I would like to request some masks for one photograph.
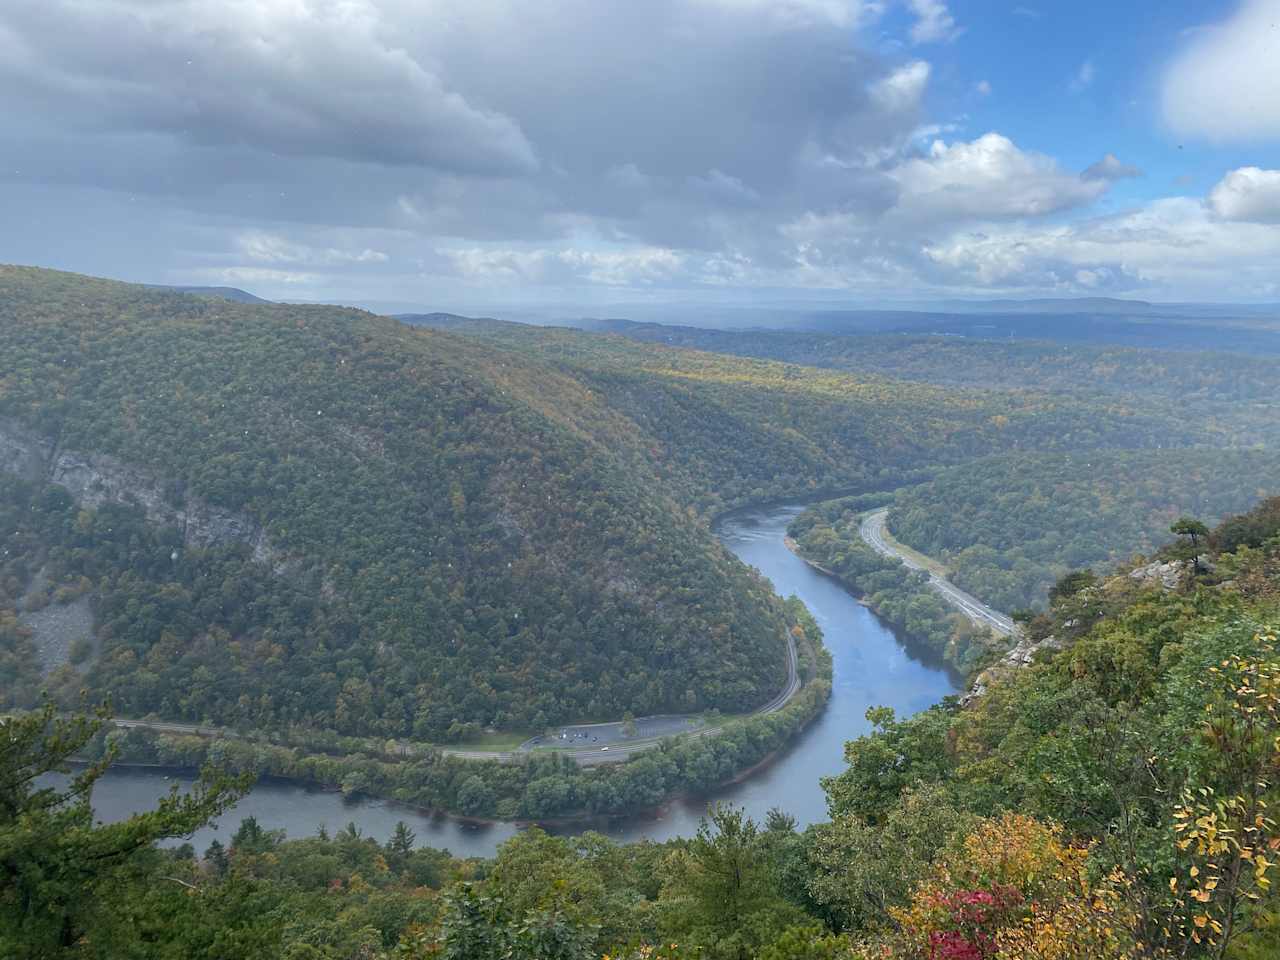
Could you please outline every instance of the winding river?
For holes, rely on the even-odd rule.
[[[733,802],[759,820],[774,806],[791,813],[802,826],[825,818],[825,798],[818,780],[843,769],[843,744],[868,729],[864,714],[868,706],[889,705],[902,714],[918,711],[956,691],[959,679],[939,662],[904,642],[836,582],[807,566],[783,544],[787,524],[803,509],[799,505],[741,511],[724,518],[716,529],[723,543],[742,560],[764,572],[782,596],[799,595],[819,623],[834,661],[834,685],[828,708],[781,756],[745,779],[704,796],[681,799],[644,814],[574,824],[573,832],[594,829],[621,841],[660,840],[694,833],[708,803],[718,800]],[[215,837],[226,841],[242,817],[254,815],[265,828],[283,828],[292,838],[312,834],[323,824],[332,832],[353,821],[367,835],[386,840],[398,820],[405,820],[417,834],[419,844],[445,848],[460,856],[489,856],[519,828],[509,823],[477,825],[380,800],[344,800],[340,794],[277,780],[264,780],[217,822],[197,833],[191,840],[200,851]],[[98,817],[109,822],[150,807],[175,782],[189,781],[189,774],[134,768],[112,770],[96,785],[93,800]]]

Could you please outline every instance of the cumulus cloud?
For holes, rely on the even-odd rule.
[[[163,3],[114,0],[92,5],[69,0],[19,1],[2,15],[10,54],[0,59],[0,74],[7,86],[38,103],[56,106],[64,120],[77,120],[82,127],[161,132],[195,143],[231,146],[241,143],[288,154],[315,154],[486,174],[508,174],[536,168],[536,154],[516,121],[496,110],[471,102],[393,39],[394,29],[374,3],[318,0],[260,3],[249,0],[173,0]]]
[[[1217,300],[1276,296],[1280,291],[1273,266],[1280,257],[1280,229],[1260,224],[1226,223],[1216,218],[1202,203],[1190,198],[1168,198],[1113,216],[1087,219],[1077,223],[1040,227],[1018,224],[978,231],[960,231],[929,244],[926,255],[939,271],[935,279],[949,285],[1069,293],[1105,289],[1120,292],[1158,290],[1166,297]]]
[[[919,105],[927,85],[931,70],[930,65],[925,61],[918,60],[907,64],[874,82],[870,87],[871,98],[881,109],[894,113],[915,110]]]
[[[904,56],[886,8],[906,14],[903,42],[946,42],[961,32],[945,3],[933,0],[418,0],[8,0],[0,9],[0,210],[0,258],[154,281],[237,283],[274,296],[433,300],[445,290],[486,291],[503,284],[520,299],[543,291],[701,286],[826,287],[891,296],[904,290],[1039,292],[1194,287],[1233,280],[1261,290],[1277,252],[1271,171],[1246,168],[1229,173],[1209,196],[1071,224],[1117,180],[1140,172],[1109,154],[1079,174],[1001,133],[961,134],[963,118],[928,116],[923,105],[935,76],[926,59]]]
[[[907,0],[907,5],[916,18],[910,32],[912,41],[919,44],[951,41],[960,34],[955,21],[944,0]]]
[[[387,253],[369,248],[353,250],[330,247],[320,248],[292,241],[279,235],[257,230],[250,230],[242,233],[236,237],[236,246],[247,259],[257,263],[302,264],[314,266],[325,266],[345,264],[384,263],[390,259]]]
[[[1022,150],[1006,137],[992,131],[973,141],[948,144],[941,140],[934,141],[925,156],[911,159],[889,172],[902,188],[901,210],[914,218],[930,219],[1001,218],[1040,216],[1089,203],[1099,197],[1107,188],[1106,181],[1085,179],[1062,170],[1050,156]]]
[[[1103,180],[1112,181],[1143,176],[1143,171],[1135,166],[1123,163],[1113,153],[1107,153],[1099,160],[1092,164],[1083,171],[1081,177],[1087,180]]]
[[[1208,206],[1217,217],[1229,221],[1245,221],[1280,224],[1280,170],[1267,170],[1256,167],[1245,167],[1229,172],[1210,192],[1207,199]]]
[[[1178,133],[1205,137],[1217,141],[1251,141],[1280,138],[1280,57],[1276,56],[1280,37],[1280,0],[1244,0],[1229,19],[1193,32],[1187,44],[1168,65],[1162,81],[1162,104],[1165,120]]]
[[[879,16],[883,11],[883,4],[872,0],[694,0],[708,5],[748,11],[753,14],[768,17],[774,23],[789,26],[806,26],[815,23],[827,23],[846,28],[858,26]]]

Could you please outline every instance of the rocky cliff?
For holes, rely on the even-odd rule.
[[[180,529],[185,547],[198,549],[233,542],[249,544],[257,561],[278,564],[282,558],[272,547],[260,525],[246,515],[214,506],[201,498],[189,495],[175,496],[165,479],[136,465],[122,462],[104,454],[59,449],[56,441],[11,420],[0,420],[0,470],[33,482],[48,481],[66,489],[77,503],[91,509],[110,503],[140,507],[151,522]]]

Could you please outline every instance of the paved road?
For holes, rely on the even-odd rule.
[[[1013,636],[1018,628],[1007,615],[993,609],[937,574],[930,571],[886,540],[885,522],[888,510],[884,508],[867,514],[861,522],[860,533],[865,542],[882,555],[899,559],[908,568],[928,573],[931,587],[976,624],[989,627],[998,635]]]
[[[659,745],[665,737],[653,737],[610,744],[607,751],[598,745],[578,748],[568,748],[555,751],[571,758],[582,767],[622,761]],[[111,722],[117,727],[124,729],[140,728],[162,733],[234,738],[238,736],[234,731],[220,728],[170,722],[115,718]],[[798,655],[794,639],[787,633],[788,671],[787,683],[778,695],[748,715],[754,716],[777,712],[782,709],[799,690],[801,685],[798,669]],[[512,763],[528,755],[534,744],[531,740],[513,752],[501,752],[438,748],[441,754],[464,759]],[[723,727],[714,726],[694,730],[682,735],[691,739],[719,734]],[[401,750],[405,756],[415,756],[433,748],[403,743]],[[637,718],[637,724],[643,724],[645,718]]]

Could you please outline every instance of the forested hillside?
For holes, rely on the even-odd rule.
[[[617,321],[608,329],[638,341],[942,385],[1059,393],[1085,398],[1126,397],[1139,404],[1164,403],[1195,420],[1216,444],[1274,442],[1280,439],[1280,367],[1272,357],[1246,352],[1221,352],[1221,342],[1193,351],[1182,351],[1017,339],[1000,339],[980,331],[968,336],[943,336],[918,334],[829,334],[799,331],[763,330],[731,331]]]
[[[1031,625],[1025,666],[991,671],[984,692],[964,708],[953,698],[912,718],[873,708],[874,731],[846,745],[844,772],[824,782],[831,820],[801,830],[780,810],[757,824],[730,808],[715,809],[695,838],[620,846],[598,835],[558,839],[533,829],[508,841],[492,861],[463,861],[418,846],[407,828],[378,844],[353,824],[332,835],[284,838],[247,819],[227,844],[157,851],[151,838],[182,833],[222,804],[237,785],[210,779],[194,800],[121,825],[92,828],[83,798],[18,787],[0,808],[0,853],[13,881],[0,889],[0,950],[17,957],[131,955],[140,942],[158,956],[501,960],[510,957],[580,960],[1119,960],[1194,958],[1262,960],[1280,952],[1280,899],[1273,884],[1280,831],[1269,812],[1280,797],[1280,500],[1272,500],[1190,544],[1170,544],[1156,558],[1166,572],[1154,577],[1147,566],[1064,580],[1050,612]],[[94,729],[42,716],[13,725],[0,767],[5,782],[20,784],[93,736]]]
[[[1169,525],[1181,515],[1197,516],[1211,523],[1227,515],[1243,512],[1280,487],[1280,454],[1262,450],[1146,450],[988,458],[943,471],[929,481],[899,492],[893,501],[888,524],[898,540],[944,562],[954,583],[1003,611],[1045,606],[1050,586],[1070,570],[1087,566],[1103,571],[1136,554],[1149,553],[1168,538]]]
[[[554,722],[666,711],[747,710],[783,685],[785,615],[769,588],[717,545],[703,522],[718,509],[755,499],[853,487],[872,488],[997,451],[1087,449],[1203,441],[1202,426],[1114,403],[941,388],[644,345],[620,338],[490,323],[457,337],[346,309],[228,302],[32,269],[4,268],[0,276],[0,417],[5,417],[6,609],[88,597],[96,614],[96,642],[47,681],[68,697],[85,685],[126,712],[270,731],[292,725],[353,734],[439,740],[468,736],[484,726],[531,731]],[[28,637],[10,612],[5,631],[10,701],[29,701],[38,687]]]
[[[737,563],[670,497],[681,490],[655,480],[657,461],[641,441],[609,446],[635,427],[593,399],[590,387],[528,358],[350,310],[229,303],[31,269],[0,270],[0,412],[7,426],[3,507],[6,700],[28,704],[37,691],[31,645],[11,611],[34,582],[37,602],[91,594],[102,648],[82,678],[64,667],[55,687],[110,696],[118,711],[271,729],[294,723],[352,733],[440,739],[470,724],[532,729],[557,720],[676,710],[747,710],[774,695],[785,679],[785,617],[765,583]]]

